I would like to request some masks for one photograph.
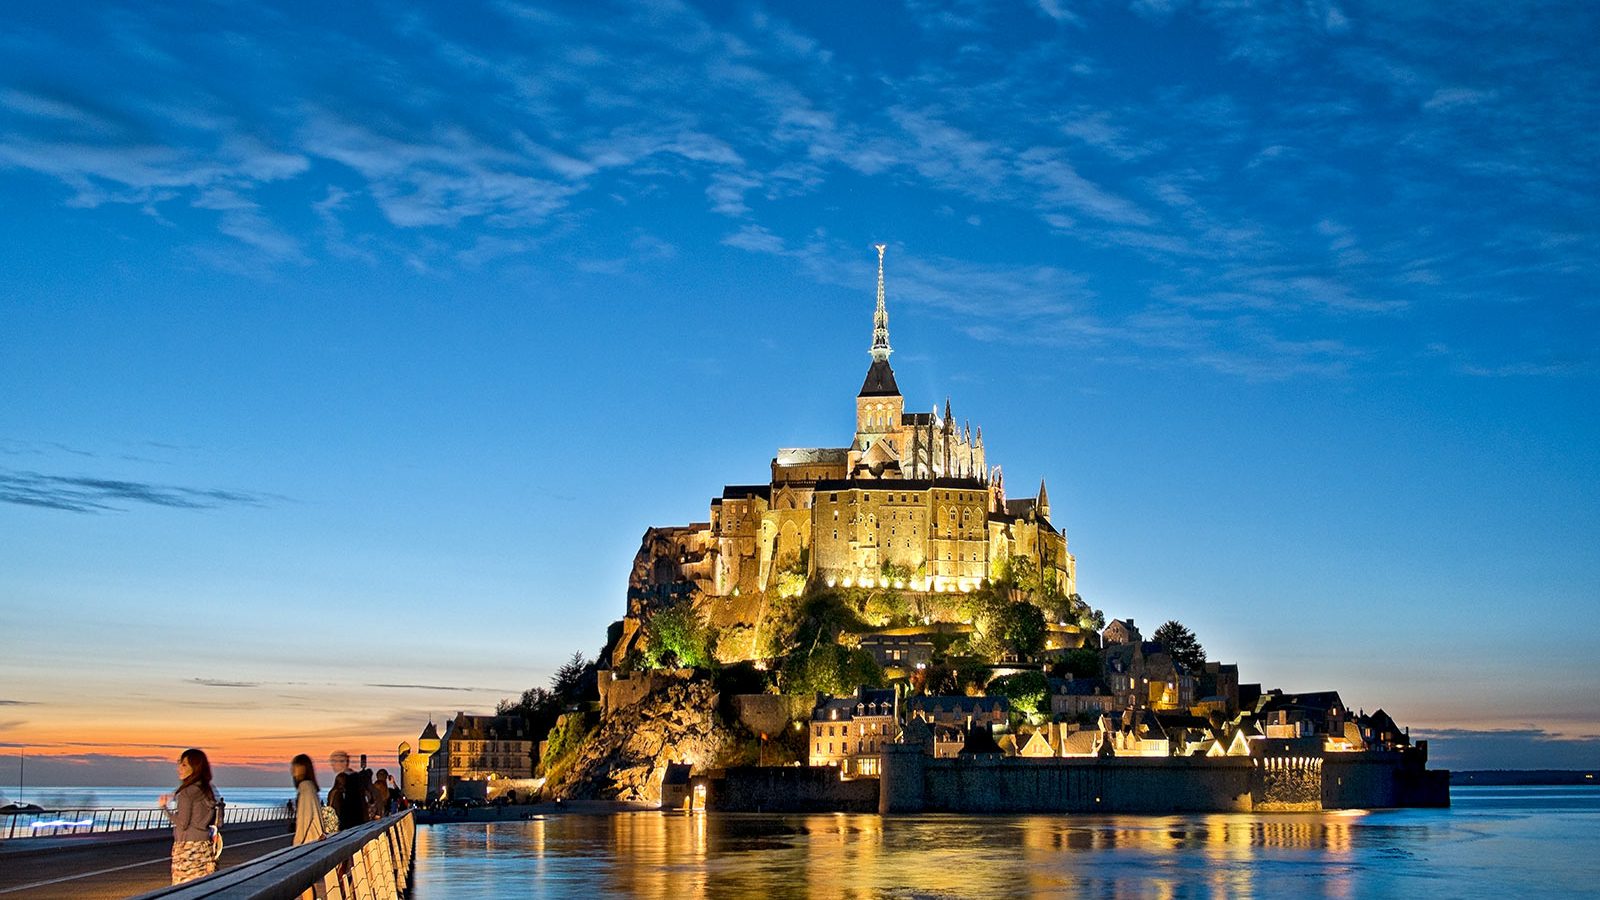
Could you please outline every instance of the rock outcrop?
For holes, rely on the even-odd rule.
[[[690,763],[695,774],[703,773],[735,739],[716,717],[718,694],[707,682],[678,681],[654,691],[632,705],[612,712],[588,735],[555,784],[545,786],[551,798],[657,802],[660,797],[660,781],[667,763]]]

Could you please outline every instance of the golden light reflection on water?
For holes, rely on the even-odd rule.
[[[1326,813],[1254,815],[1233,814],[1157,817],[1026,816],[982,818],[931,815],[883,818],[873,815],[833,814],[762,816],[668,813],[629,813],[614,815],[556,815],[525,821],[421,829],[418,838],[418,896],[541,895],[668,897],[679,900],[757,895],[814,898],[901,896],[965,897],[1056,896],[1087,891],[1111,897],[1243,896],[1263,893],[1262,862],[1314,868],[1319,896],[1354,897],[1349,860],[1361,817]]]

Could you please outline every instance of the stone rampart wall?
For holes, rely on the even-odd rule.
[[[1213,758],[1037,759],[1010,757],[968,757],[937,760],[893,746],[884,756],[881,812],[914,812],[927,811],[977,813],[1052,812],[1083,813],[1106,812],[1160,813],[1207,811],[1249,811],[1253,805],[1254,766],[1249,758]]]
[[[880,793],[878,779],[864,778],[841,781],[838,769],[833,767],[739,767],[727,769],[709,780],[707,809],[730,812],[872,812],[878,809]]]
[[[1449,803],[1449,772],[1445,770],[1429,770],[1425,769],[1426,753],[1425,748],[1399,751],[1338,754],[1329,754],[1323,759],[1322,808],[1448,807]]]
[[[1263,760],[1248,757],[1076,758],[963,757],[933,760],[914,746],[890,745],[883,756],[879,812],[1021,813],[1026,812],[1097,813],[1147,813],[1272,811],[1448,805],[1448,772],[1425,769],[1426,751],[1338,754],[1317,757]]]
[[[694,674],[692,669],[658,670],[642,672],[619,673],[614,670],[610,673],[600,672],[597,681],[602,714],[608,717],[614,712],[636,704],[652,693],[673,683],[688,680]]]

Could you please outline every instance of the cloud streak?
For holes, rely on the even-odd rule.
[[[136,481],[79,476],[52,475],[23,470],[0,469],[0,502],[26,506],[82,513],[95,513],[126,510],[131,503],[177,509],[202,510],[231,506],[267,506],[274,498],[268,495],[221,489],[200,489]]]
[[[1446,728],[1412,728],[1412,738],[1430,740],[1430,760],[1441,767],[1459,769],[1522,769],[1543,768],[1572,769],[1600,767],[1600,735],[1562,735],[1537,726],[1530,725],[1522,728],[1490,729]]]

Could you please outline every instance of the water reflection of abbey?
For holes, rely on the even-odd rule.
[[[545,817],[524,823],[507,823],[486,838],[481,830],[424,829],[419,835],[419,855],[467,859],[484,849],[502,853],[508,865],[497,868],[495,884],[510,893],[557,894],[581,884],[584,892],[601,896],[669,897],[675,900],[735,896],[836,897],[897,895],[913,891],[918,896],[1048,896],[1071,890],[1101,896],[1251,895],[1271,891],[1261,861],[1293,861],[1296,880],[1315,872],[1318,893],[1330,896],[1353,895],[1349,876],[1363,813],[1193,815],[1165,817],[1108,816],[1085,818],[1035,815],[980,819],[945,816],[883,817],[833,813],[760,817],[638,814]],[[462,841],[460,846],[432,847],[433,841]]]

